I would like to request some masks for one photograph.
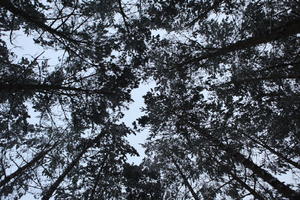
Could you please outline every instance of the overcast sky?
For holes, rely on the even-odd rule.
[[[135,101],[129,106],[129,110],[125,111],[124,113],[125,115],[123,119],[124,123],[128,126],[132,127],[132,122],[136,120],[138,117],[142,116],[141,108],[145,106],[143,97],[150,89],[151,88],[155,87],[155,83],[154,82],[150,82],[148,83],[142,83],[139,88],[133,90],[131,94],[132,94],[132,99]],[[144,150],[141,145],[141,144],[145,142],[145,141],[148,136],[148,130],[144,130],[134,135],[129,135],[128,140],[132,146],[136,148],[136,149],[140,155],[140,157],[130,157],[128,161],[130,163],[134,162],[136,164],[140,163],[142,160],[144,156]]]

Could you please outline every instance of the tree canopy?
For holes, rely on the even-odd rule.
[[[29,0],[1,0],[0,5],[0,151],[0,198],[11,199],[31,198],[42,199],[147,199],[151,200],[192,199],[196,200],[205,199],[217,200],[226,199],[255,199],[264,200],[283,199],[300,200],[300,56],[300,2],[292,0],[233,1],[229,0],[200,1],[194,0],[175,0],[171,1],[151,0],[130,1],[124,0]],[[157,85],[145,95],[144,116],[139,118],[132,129],[120,121],[132,100],[130,91],[153,79]],[[149,136],[144,145],[146,156],[140,165],[128,163],[128,156],[139,154],[129,143],[127,135],[137,134],[144,129],[149,130]],[[26,55],[19,52],[19,41],[26,37],[39,52],[25,46]]]

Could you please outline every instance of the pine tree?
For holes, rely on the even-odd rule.
[[[132,101],[130,95],[131,90],[137,87],[140,79],[139,74],[144,61],[143,52],[145,48],[144,41],[150,32],[141,32],[136,29],[134,20],[135,14],[126,15],[132,9],[120,1],[75,1],[56,0],[42,1],[5,0],[0,3],[1,52],[0,89],[1,149],[1,198],[20,198],[24,195],[33,192],[36,198],[48,199],[52,197],[59,198],[114,198],[119,199],[122,195],[122,169],[128,155],[137,155],[136,151],[126,142],[126,136],[133,133],[129,128],[119,122],[128,103]],[[28,55],[18,55],[12,47],[19,45],[15,39],[18,34],[32,39],[32,43],[44,50],[35,57],[28,48]],[[44,55],[49,51],[57,51],[62,53],[54,67]],[[119,20],[115,17],[121,13],[125,20]]]
[[[212,3],[175,1],[173,5],[155,0],[154,6],[148,8],[144,13],[151,13],[150,21],[161,17],[162,21],[155,26],[167,30],[170,36],[165,36],[163,40],[158,37],[152,39],[152,49],[149,53],[152,57],[153,64],[147,69],[157,82],[157,87],[145,96],[146,106],[145,110],[147,114],[138,121],[143,126],[148,126],[152,132],[148,147],[152,154],[160,154],[160,162],[165,162],[167,155],[149,144],[161,144],[161,147],[173,145],[174,137],[187,144],[182,151],[187,157],[191,156],[196,158],[191,162],[199,166],[199,177],[209,174],[207,180],[215,180],[218,184],[228,186],[218,190],[219,197],[214,196],[212,192],[202,193],[202,197],[214,199],[230,197],[237,199],[242,199],[246,196],[250,195],[258,199],[299,199],[299,192],[297,186],[291,186],[284,183],[274,175],[290,173],[297,169],[299,160],[298,147],[299,136],[298,132],[299,104],[299,39],[298,35],[299,3],[292,1],[283,2],[279,1],[268,2],[264,1],[246,2],[216,1]],[[193,173],[186,163],[181,170]],[[190,11],[196,8],[201,10],[203,15]],[[207,184],[202,183],[205,189]]]

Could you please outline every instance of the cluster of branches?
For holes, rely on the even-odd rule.
[[[146,146],[148,159],[160,166],[163,179],[170,198],[177,199],[183,198],[200,199],[242,199],[251,197],[255,199],[291,199],[295,200],[300,198],[299,187],[300,158],[299,151],[299,102],[299,43],[299,2],[263,1],[223,1],[201,2],[193,1],[185,2],[176,0],[176,4],[157,2],[146,11],[155,20],[160,17],[157,27],[169,30],[172,40],[155,38],[152,42],[152,67],[148,69],[157,81],[157,87],[145,96],[147,114],[139,119],[140,126],[148,126],[152,132]],[[284,180],[277,175],[292,175],[295,180]]]
[[[299,199],[299,186],[284,182],[277,175],[290,175],[299,176],[300,144],[299,60],[300,6],[298,1],[232,1],[228,0],[202,1],[143,1],[130,2],[117,0],[109,1],[48,0],[41,2],[37,0],[1,0],[0,5],[0,34],[5,39],[0,39],[0,138],[1,146],[0,197],[17,198],[32,193],[38,198],[78,199],[242,199],[251,196],[255,199]],[[138,120],[141,126],[148,126],[151,132],[149,139],[145,145],[147,156],[140,166],[126,164],[127,154],[138,155],[126,140],[126,136],[134,132],[119,121],[123,110],[131,100],[130,91],[138,86],[140,80],[149,78],[156,80],[157,87],[145,96],[146,115]],[[15,37],[18,33],[29,36],[37,46],[62,51],[62,56],[55,67],[51,66],[43,56],[43,52],[32,58],[16,54],[10,46],[16,45]],[[168,34],[162,37],[151,35],[151,30],[164,30]]]
[[[132,24],[126,21],[130,18],[125,13],[134,8],[118,0],[110,1],[46,0],[48,1],[5,0],[0,2],[1,19],[0,24],[1,37],[0,66],[0,140],[1,145],[0,198],[20,198],[25,195],[30,195],[30,198],[49,199],[53,197],[63,199],[122,199],[130,195],[123,191],[127,183],[123,175],[124,166],[128,168],[127,155],[137,155],[136,150],[130,146],[125,137],[133,133],[131,129],[119,122],[128,103],[132,101],[130,95],[131,90],[138,87],[140,77],[137,76],[143,63],[143,43],[147,33],[134,31]],[[38,56],[30,55],[35,49],[28,49],[27,55],[22,55],[13,49],[18,49],[18,43],[23,36],[32,39],[32,45],[44,50]],[[44,57],[57,50],[61,54],[61,58]],[[58,61],[54,66],[49,64],[49,59]],[[119,19],[119,15],[123,16],[123,21]],[[137,47],[137,41],[141,44]]]

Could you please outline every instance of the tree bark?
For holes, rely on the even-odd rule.
[[[233,180],[236,180],[239,184],[251,193],[256,199],[261,200],[265,200],[262,196],[253,189],[247,184],[225,167],[222,169],[225,169],[226,173],[230,175],[231,177],[232,175]],[[187,141],[192,148],[194,146],[188,136],[186,134],[185,139],[186,137]],[[216,162],[222,166],[222,165],[216,158],[212,157]],[[197,150],[196,153],[197,155]]]
[[[299,164],[296,162],[292,160],[287,158],[287,157],[283,155],[279,152],[275,150],[268,145],[262,141],[258,141],[258,140],[253,138],[247,134],[243,133],[241,133],[251,140],[257,144],[265,148],[266,149],[270,152],[277,156],[281,159],[293,166],[299,169],[300,169],[300,164]]]
[[[238,183],[252,194],[255,199],[261,200],[265,200],[265,198],[264,198],[253,189],[247,184],[243,181],[237,176],[233,173],[232,172],[228,172],[228,175],[229,173],[231,177],[232,175],[232,178],[238,182]]]
[[[223,167],[223,168],[226,172],[229,175],[244,188],[250,192],[253,196],[256,199],[261,200],[265,200],[265,198],[258,193],[253,189],[239,177],[233,172],[226,167]],[[219,166],[223,166],[223,164],[215,158],[213,159],[219,164],[221,165]]]
[[[230,147],[222,143],[217,139],[212,136],[204,130],[202,129],[190,122],[188,122],[188,125],[210,141],[214,143],[220,147],[220,149],[221,149],[228,153],[236,162],[240,163],[250,170],[259,177],[263,180],[268,183],[275,189],[284,196],[290,199],[291,200],[296,200],[300,199],[300,194],[290,188],[276,178],[268,172],[260,167],[258,166],[249,159],[248,159],[243,155]]]
[[[226,167],[223,167],[223,168],[226,172],[229,175],[237,182],[243,187],[247,190],[253,195],[255,199],[261,200],[265,200],[265,198],[258,193],[253,189],[239,177],[236,174]],[[215,158],[213,157],[216,162],[222,166],[223,166],[223,164]]]
[[[1,187],[5,186],[8,182],[17,177],[21,175],[25,172],[24,171],[32,167],[40,160],[49,152],[54,148],[56,147],[58,143],[57,143],[52,146],[52,147],[45,151],[43,151],[39,153],[29,162],[23,166],[19,168],[14,172],[8,176],[5,177],[0,183],[0,187]]]
[[[170,155],[169,157],[170,157],[172,161],[176,168],[176,169],[179,173],[183,180],[184,185],[188,188],[192,195],[195,200],[200,200],[200,199],[196,193],[193,188],[190,184],[187,177],[185,175],[181,170],[180,167],[174,158]]]
[[[95,179],[95,181],[94,185],[90,194],[90,196],[89,200],[94,200],[95,196],[95,192],[99,183],[99,182],[101,175],[102,170],[108,157],[108,154],[106,154],[101,164],[101,166]]]
[[[182,67],[185,65],[189,64],[193,64],[205,59],[208,59],[223,55],[225,55],[231,52],[248,48],[256,46],[260,44],[266,43],[277,40],[281,38],[286,38],[286,37],[300,33],[300,20],[299,18],[290,21],[279,27],[272,29],[272,32],[267,32],[261,35],[248,38],[248,39],[238,41],[238,42],[229,45],[222,48],[216,49],[212,52],[206,53],[200,57],[189,59],[178,64],[177,63],[178,67]]]
[[[32,24],[33,24],[39,28],[52,34],[60,37],[72,43],[73,43],[77,44],[81,42],[67,36],[66,34],[56,30],[45,24],[40,20],[36,18],[33,16],[31,16],[26,12],[14,6],[12,2],[9,0],[1,0],[0,2],[0,6],[4,8],[12,13],[16,16],[22,17],[24,20]]]
[[[50,199],[52,195],[56,190],[60,184],[64,179],[68,173],[72,170],[79,161],[83,155],[89,149],[85,148],[84,150],[80,152],[77,156],[67,167],[64,171],[58,178],[50,187],[46,192],[43,197],[42,200],[46,200]]]
[[[65,178],[78,163],[82,157],[88,150],[90,148],[101,138],[105,135],[100,133],[99,135],[92,140],[85,144],[82,144],[86,146],[83,149],[76,157],[66,168],[64,171],[57,179],[49,188],[44,194],[42,198],[42,200],[48,200],[52,197],[53,193],[57,190],[58,186],[62,183]]]

